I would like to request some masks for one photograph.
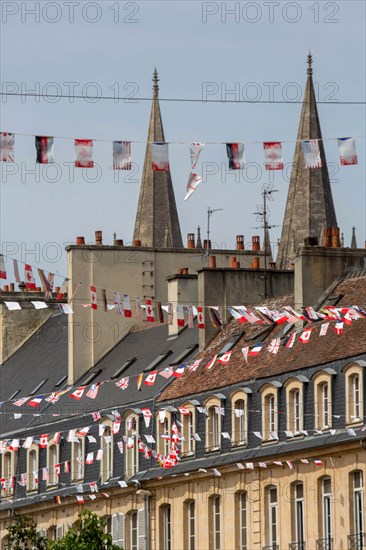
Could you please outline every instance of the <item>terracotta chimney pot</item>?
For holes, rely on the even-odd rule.
[[[216,256],[209,256],[209,267],[212,268],[216,268]]]
[[[85,245],[85,238],[83,236],[79,236],[77,237],[76,238],[76,245],[80,246]]]
[[[133,246],[136,247],[141,247],[141,240],[137,240],[139,239],[133,241]]]
[[[10,292],[14,292],[15,288],[15,287],[14,283],[10,283],[10,287],[9,290]]]
[[[4,285],[3,288],[3,292],[9,292],[9,286],[8,285]]]
[[[98,230],[99,231],[95,231],[95,238],[96,244],[97,246],[101,246],[103,244],[102,241],[102,231]]]
[[[244,244],[244,235],[237,235],[236,238],[236,250],[243,250],[245,249]]]
[[[187,248],[190,249],[194,249],[195,247],[195,234],[193,233],[188,233],[187,236]]]
[[[255,257],[253,260],[252,265],[254,270],[255,269],[259,269],[260,265],[260,261],[259,257]]]
[[[117,246],[123,246],[124,244],[123,240],[121,239],[117,239],[114,241],[114,245]]]
[[[255,251],[260,251],[260,237],[258,236],[252,236],[252,250]]]

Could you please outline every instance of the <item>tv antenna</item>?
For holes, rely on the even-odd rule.
[[[209,245],[210,241],[210,219],[213,213],[224,210],[222,209],[224,208],[213,209],[210,207],[208,207],[207,212],[207,236],[206,255],[206,264],[208,267],[209,263],[210,247]]]

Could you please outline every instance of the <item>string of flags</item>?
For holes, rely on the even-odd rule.
[[[132,143],[142,143],[144,142],[121,141],[112,141],[112,170],[132,170]],[[94,168],[94,141],[103,141],[92,139],[74,139],[74,163],[76,168]],[[264,157],[263,161],[265,170],[284,170],[284,164],[282,146],[283,142],[275,141],[273,142],[262,142]],[[153,171],[166,172],[170,170],[169,155],[169,144],[183,142],[151,142],[151,165]],[[341,166],[357,165],[358,161],[355,138],[350,136],[340,138],[327,138],[330,140],[337,139],[339,157]],[[55,164],[54,137],[46,136],[31,136],[35,138],[36,162],[42,164]],[[302,151],[304,156],[305,168],[310,169],[318,169],[322,167],[322,161],[320,153],[319,142],[324,139],[314,139],[310,140],[301,140]],[[234,143],[225,143],[229,170],[242,170],[245,166],[245,144],[259,142],[238,142]],[[189,143],[192,170],[188,180],[187,189],[185,200],[192,194],[202,180],[195,172],[198,159],[205,145],[200,142]],[[15,163],[15,133],[1,132],[0,147],[0,161],[11,163]]]

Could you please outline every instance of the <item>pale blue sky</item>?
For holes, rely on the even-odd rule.
[[[221,99],[221,92],[236,88],[243,99],[258,91],[264,101],[270,99],[270,83],[274,83],[274,100],[286,100],[286,94],[302,93],[306,82],[306,56],[310,48],[314,57],[314,81],[318,83],[319,100],[365,101],[365,3],[361,1],[333,2],[203,2],[196,1],[74,2],[74,22],[69,22],[70,6],[65,2],[40,2],[39,23],[28,10],[37,9],[36,2],[3,2],[1,30],[1,78],[4,85],[30,91],[38,86],[51,92],[69,93],[67,82],[77,82],[74,93],[82,95],[85,84],[96,81],[101,94],[111,96],[118,88],[121,95],[136,92],[135,96],[150,97],[153,67],[158,66],[161,97],[200,98],[206,82],[216,83],[219,90],[211,98]],[[113,231],[127,243],[131,242],[145,145],[133,144],[133,159],[138,165],[138,174],[118,173],[120,181],[115,183],[111,165],[112,143],[95,142],[95,160],[102,170],[98,181],[84,181],[80,170],[74,169],[71,178],[67,163],[74,160],[73,140],[54,140],[59,181],[51,182],[56,176],[55,168],[48,167],[38,181],[27,171],[35,168],[35,150],[33,137],[16,136],[17,175],[5,173],[9,168],[2,164],[1,201],[1,241],[14,244],[14,256],[53,271],[66,272],[66,255],[61,252],[65,243],[74,242],[77,235],[84,235],[88,241],[94,241],[94,230],[103,230],[105,244],[111,244]],[[226,154],[224,146],[207,145],[201,155],[202,163],[218,163],[218,173],[207,178],[186,203],[183,199],[190,168],[188,145],[170,145],[171,169],[184,242],[188,231],[196,232],[197,224],[205,228],[207,206],[225,209],[213,217],[212,240],[232,248],[236,234],[244,234],[248,244],[258,224],[253,214],[260,199],[261,186],[272,177],[278,192],[271,206],[271,223],[281,225],[289,182],[279,173],[258,172],[253,163],[262,166],[262,147],[259,143],[246,145],[246,179],[225,172]],[[18,96],[1,103],[1,130],[19,133],[119,140],[146,140],[151,102],[115,102],[60,99],[56,102],[28,98],[23,103]],[[296,140],[301,104],[216,104],[160,102],[167,141],[245,141]],[[349,245],[352,225],[356,226],[359,246],[365,241],[365,138],[356,139],[359,159],[359,166],[340,167],[336,141],[326,141],[327,162],[331,164],[333,195],[339,224]],[[323,137],[365,136],[365,105],[318,105]],[[294,143],[284,143],[283,148],[285,162],[292,162]],[[24,256],[24,249],[45,250],[44,257]],[[240,9],[236,15],[225,14],[224,9],[234,8],[236,3]],[[271,240],[275,243],[280,234],[280,227],[271,231]],[[96,17],[101,19],[94,23],[86,21]]]

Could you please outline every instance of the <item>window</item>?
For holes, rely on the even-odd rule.
[[[237,547],[241,550],[248,550],[248,503],[247,492],[240,492],[236,494],[236,533]]]
[[[362,423],[364,414],[363,409],[363,372],[362,368],[354,364],[346,366],[345,371],[346,393],[346,420],[347,424],[358,423]]]
[[[242,392],[236,392],[232,398],[232,443],[234,446],[245,445],[247,442],[247,395]]]
[[[262,394],[262,433],[264,441],[277,441],[278,437],[278,416],[277,412],[278,408],[277,400],[278,398],[277,393],[277,389],[271,385],[267,385],[262,389],[260,390]]]
[[[111,529],[112,543],[121,547],[124,548],[125,544],[124,537],[125,539],[125,515],[122,513],[115,513],[111,518]],[[137,546],[134,547],[137,548]]]
[[[356,544],[353,548],[362,549],[363,537],[365,537],[365,525],[364,502],[363,475],[361,471],[357,471],[352,473],[353,483],[353,516],[354,514],[353,523],[354,534],[356,537]]]
[[[332,408],[331,385],[331,375],[324,372],[316,375],[314,382],[315,428],[319,430],[325,430],[332,427]]]
[[[298,550],[302,550],[305,548],[304,533],[304,491],[302,482],[297,482],[293,484],[293,497],[294,513],[293,522],[295,542],[297,544]]]
[[[137,415],[131,414],[125,419],[125,432],[127,440],[126,444],[125,459],[125,474],[127,478],[131,477],[137,473],[138,469],[138,435],[139,437],[138,424],[139,420]]]
[[[325,545],[326,550],[331,550],[332,546],[332,508],[331,510],[332,495],[331,478],[327,477],[322,480],[322,517],[323,537]]]
[[[181,448],[181,456],[192,456],[195,452],[195,441],[193,438],[193,434],[195,431],[195,408],[190,404],[184,404],[181,408],[186,410],[187,414],[181,413],[182,433],[183,438]]]
[[[71,480],[79,480],[83,479],[84,472],[83,471],[84,442],[84,438],[77,438],[72,442],[71,455]]]
[[[209,531],[210,547],[214,550],[221,550],[221,496],[215,495],[209,498],[210,513],[209,520],[209,525],[210,533]]]
[[[210,398],[205,404],[207,409],[206,426],[206,452],[217,450],[220,448],[221,440],[220,442],[221,434],[221,403],[219,399],[215,398]]]
[[[184,518],[185,530],[184,528],[185,542],[184,547],[188,550],[196,550],[196,529],[195,506],[195,500],[190,500],[185,502],[184,507]]]
[[[101,449],[103,450],[103,454],[102,459],[100,464],[101,470],[101,479],[102,483],[106,483],[113,475],[113,440],[112,429],[110,425],[106,425],[103,435],[101,437]]]
[[[3,454],[2,459],[2,476],[5,480],[3,486],[4,490],[1,492],[3,496],[9,496],[13,494],[14,485],[15,465],[16,456],[14,452],[8,451]]]
[[[163,410],[159,410],[156,420],[157,447],[157,451],[164,456],[168,456],[170,449],[171,441],[170,443],[171,433],[171,415],[169,411]]]
[[[38,487],[37,479],[39,474],[38,471],[38,446],[32,445],[28,451],[27,460],[27,491],[37,491]]]
[[[47,485],[50,487],[58,484],[58,476],[56,470],[56,464],[58,464],[58,454],[59,448],[57,444],[53,444],[51,443],[48,448],[47,451],[48,476],[48,481]]]
[[[133,511],[130,515],[130,544],[131,550],[137,550],[138,548],[138,513]]]
[[[125,546],[121,545],[125,548],[131,550],[146,550],[146,538],[145,513],[144,508],[140,510],[133,510],[129,512],[126,516],[126,535]]]
[[[165,504],[160,507],[160,528],[161,534],[162,550],[171,550],[171,506]]]
[[[269,486],[266,491],[267,505],[267,522],[268,526],[267,533],[267,541],[268,545],[274,548],[279,544],[279,539],[278,534],[279,530],[278,521],[278,512],[277,489],[275,486]]]
[[[303,429],[303,397],[304,387],[302,382],[294,378],[290,378],[285,384],[286,389],[287,411],[287,431],[290,432],[289,436],[294,435],[300,435]]]

